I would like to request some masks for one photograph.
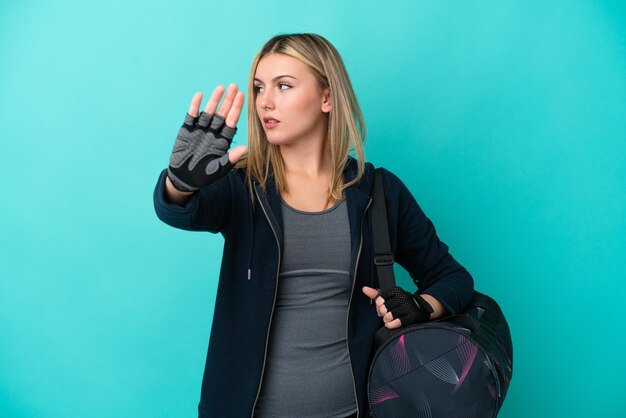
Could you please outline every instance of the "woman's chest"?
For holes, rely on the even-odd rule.
[[[298,210],[306,212],[319,212],[328,209],[335,205],[336,201],[329,196],[329,188],[327,184],[318,182],[290,181],[288,184],[288,190],[281,193],[281,198],[291,207]]]

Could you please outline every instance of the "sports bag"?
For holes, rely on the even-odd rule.
[[[372,416],[376,418],[429,417],[496,417],[505,398],[512,375],[512,344],[509,327],[499,306],[493,299],[476,291],[470,304],[460,313],[428,322],[390,330],[385,327],[378,330],[375,336],[377,349],[370,367],[368,382],[368,397]],[[381,291],[395,286],[393,267],[393,255],[390,250],[386,211],[381,171],[376,169],[372,211],[375,260]]]

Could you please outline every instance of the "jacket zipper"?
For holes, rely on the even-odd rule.
[[[280,244],[278,236],[270,219],[255,187],[255,193],[260,205],[263,210],[264,214],[268,221],[276,240],[278,249],[278,263],[276,275],[276,282],[275,291],[270,318],[268,326],[266,333],[266,338],[264,356],[262,370],[255,399],[251,413],[251,418],[254,418],[254,411],[260,394],[266,362],[268,345],[269,337],[269,333],[271,326],[276,299],[278,286],[278,280],[280,268],[281,253]]]
[[[359,417],[360,410],[359,412],[358,398],[356,390],[356,384],[352,367],[352,362],[350,357],[349,334],[349,316],[352,297],[354,290],[356,279],[357,269],[362,247],[363,239],[363,222],[367,211],[372,201],[371,197],[361,219],[359,248],[358,251],[354,271],[354,278],[352,281],[352,288],[349,301],[348,308],[346,326],[346,340],[348,352],[348,356],[349,360],[354,392],[357,409],[356,416]]]

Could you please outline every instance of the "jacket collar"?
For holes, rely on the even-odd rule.
[[[359,244],[357,240],[360,239],[362,219],[365,211],[369,206],[371,199],[374,172],[372,163],[366,163],[364,174],[359,182],[345,189],[345,197],[347,201],[347,207],[350,230],[352,254],[352,269],[354,269],[355,259]],[[283,245],[283,220],[280,194],[273,179],[273,172],[270,165],[269,180],[267,184],[267,194],[263,193],[260,187],[255,183],[254,185],[263,207],[273,229],[277,236],[282,253]],[[354,179],[357,174],[357,160],[350,155],[344,169],[344,180],[348,182]]]

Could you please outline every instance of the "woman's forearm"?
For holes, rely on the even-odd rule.
[[[429,303],[433,310],[433,311],[430,315],[430,320],[436,319],[442,316],[447,313],[446,309],[437,299],[430,295],[426,294],[419,294],[425,301]]]
[[[165,197],[168,202],[180,205],[180,206],[184,206],[194,192],[183,192],[175,188],[169,178],[166,175],[165,184]]]

